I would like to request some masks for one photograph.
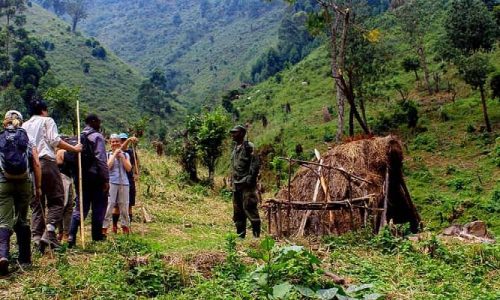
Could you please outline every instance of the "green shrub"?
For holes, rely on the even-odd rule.
[[[456,191],[466,190],[473,180],[469,179],[458,177],[459,178],[454,178],[448,181],[447,184],[448,186],[452,188]]]
[[[433,151],[437,148],[438,144],[437,138],[435,136],[428,134],[420,134],[414,139],[412,144],[411,147],[412,150],[423,150],[428,152],[432,152]]]

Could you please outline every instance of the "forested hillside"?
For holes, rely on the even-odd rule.
[[[74,102],[79,96],[84,110],[98,113],[104,118],[105,128],[125,129],[140,118],[141,114],[137,109],[137,101],[138,89],[142,79],[141,75],[118,58],[110,51],[95,40],[84,36],[71,33],[67,24],[34,3],[18,13],[25,16],[26,23],[25,27],[28,34],[33,40],[32,44],[47,61],[47,67],[38,74],[39,78],[35,84],[40,85],[38,93],[43,94],[50,93],[60,100],[57,105],[61,109],[68,107],[70,111],[55,112],[55,117],[65,125],[67,120],[64,115],[73,112],[74,103],[64,104],[64,101]],[[7,102],[12,104],[12,94],[8,88],[3,93]],[[23,104],[15,106],[22,111],[27,111]],[[30,96],[26,94],[25,101],[29,101]],[[64,128],[71,133],[71,127]]]
[[[19,254],[12,238],[10,274],[0,278],[0,298],[13,299],[308,299],[419,299],[500,299],[500,40],[500,0],[303,0],[291,1],[225,0],[40,0],[51,11],[56,11],[66,23],[35,6],[26,10],[28,35],[21,18],[0,28],[0,49],[9,55],[0,55],[0,109],[25,104],[39,92],[49,98],[50,111],[62,128],[69,129],[71,121],[58,115],[69,107],[54,104],[74,103],[74,93],[63,88],[65,81],[80,87],[87,110],[97,109],[114,128],[136,127],[147,132],[134,147],[139,156],[136,204],[129,230],[106,231],[107,241],[85,241],[79,237],[76,244],[41,254],[35,248],[32,267],[14,263]],[[91,222],[87,218],[84,232],[89,239]],[[410,213],[420,215],[409,221],[403,217]],[[85,12],[74,13],[85,2]],[[261,223],[253,212],[258,207]],[[110,52],[116,49],[120,60]]]
[[[199,103],[218,94],[220,90],[239,87],[241,75],[248,72],[251,64],[262,53],[276,43],[277,32],[285,5],[279,1],[272,3],[264,3],[258,0],[244,1],[210,1],[206,0],[170,1],[125,1],[97,0],[89,4],[88,17],[82,23],[82,30],[102,41],[128,62],[141,70],[145,75],[157,68],[166,73],[170,90],[175,90],[186,103]]]
[[[88,111],[95,111],[103,116],[105,127],[126,129],[129,124],[136,121],[141,116],[137,109],[137,96],[142,77],[134,68],[127,65],[111,51],[97,41],[82,35],[75,35],[68,30],[68,24],[61,21],[54,15],[35,5],[27,10],[27,27],[41,42],[48,45],[47,59],[51,65],[51,73],[58,82],[65,86],[72,87],[79,87],[82,101],[86,106]]]
[[[456,14],[448,1],[427,2],[416,1],[360,24],[365,32],[377,32],[377,38],[369,42],[369,34],[357,41],[351,41],[355,50],[347,56],[347,68],[355,67],[358,73],[348,78],[356,97],[355,104],[372,135],[397,134],[405,144],[405,174],[409,177],[410,190],[429,229],[438,229],[457,222],[461,223],[478,219],[485,220],[495,233],[499,234],[500,224],[495,216],[498,212],[498,195],[500,191],[499,147],[500,105],[495,91],[496,73],[500,68],[500,50],[490,41],[490,47],[481,51],[486,58],[482,63],[491,66],[485,76],[486,103],[492,128],[489,133],[485,122],[480,91],[464,81],[462,64],[457,61],[445,61],[442,52],[444,46],[449,33],[443,23],[452,21],[450,14]],[[268,169],[275,173],[286,174],[286,166],[276,158],[284,156],[312,159],[314,147],[325,151],[335,140],[338,124],[336,117],[338,113],[331,67],[331,56],[326,45],[315,51],[304,60],[260,84],[246,90],[240,90],[235,97],[227,96],[226,109],[239,117],[239,122],[249,124],[249,138],[263,149]],[[425,74],[414,47],[413,39],[407,31],[406,19],[416,15],[425,16],[431,21],[417,29],[422,36],[422,47],[428,50],[426,60],[431,92],[426,85]],[[347,113],[344,131],[347,139],[356,139],[365,134],[357,119]],[[268,175],[271,189],[275,184],[274,177]],[[408,61],[416,61],[413,69],[407,67]]]

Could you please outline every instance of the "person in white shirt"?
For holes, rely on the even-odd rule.
[[[31,105],[32,113],[32,117],[26,122],[22,126],[26,131],[31,140],[33,140],[37,148],[42,170],[42,197],[38,200],[34,198],[31,204],[32,213],[32,217],[31,221],[32,229],[33,242],[39,246],[42,253],[47,245],[52,248],[58,248],[60,245],[55,232],[56,226],[61,220],[64,207],[64,190],[59,169],[56,162],[56,148],[62,149],[72,152],[82,152],[82,144],[73,146],[62,140],[58,132],[57,126],[52,118],[48,117],[48,108],[46,103],[41,100],[36,100]],[[47,208],[47,213],[45,216],[45,208]]]

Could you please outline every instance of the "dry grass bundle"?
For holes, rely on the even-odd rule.
[[[297,210],[280,214],[283,219],[282,224],[287,224],[282,230],[290,228],[290,232],[281,232],[286,235],[298,232],[301,223],[305,221],[305,234],[340,234],[359,228],[371,220],[374,229],[379,227],[381,212],[384,206],[386,175],[389,180],[387,208],[387,220],[392,219],[394,223],[401,223],[410,222],[413,232],[418,230],[420,219],[412,202],[403,179],[402,168],[403,155],[401,142],[396,136],[386,136],[359,140],[340,145],[328,151],[321,159],[321,164],[335,169],[328,168],[315,165],[303,165],[291,181],[290,196],[288,192],[288,186],[283,188],[275,197],[280,200],[299,202],[313,202],[315,191],[319,185],[316,202],[325,202],[346,200],[373,195],[366,204],[368,209],[359,204],[353,205],[348,205],[332,211],[317,211],[309,212]],[[288,216],[290,216],[290,224],[285,223]],[[276,227],[272,225],[272,231],[276,233]],[[322,176],[323,186],[318,175]],[[338,169],[347,171],[342,172]],[[360,180],[353,177],[364,179]]]

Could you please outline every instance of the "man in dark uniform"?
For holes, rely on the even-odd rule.
[[[251,223],[254,237],[259,237],[261,229],[261,222],[258,211],[258,199],[256,193],[257,178],[259,171],[259,160],[253,144],[245,140],[246,131],[245,127],[239,125],[230,130],[235,146],[233,150],[231,159],[233,194],[233,220],[235,223],[237,234],[243,239],[246,234],[246,220],[249,219]]]

